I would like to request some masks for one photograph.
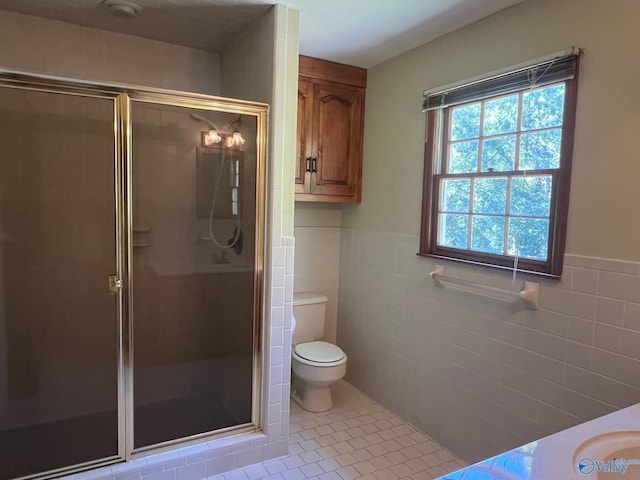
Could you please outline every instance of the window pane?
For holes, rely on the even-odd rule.
[[[468,225],[468,215],[452,214],[440,214],[440,227],[439,244],[443,246],[461,249],[467,249]]]
[[[519,170],[525,170],[555,168],[559,168],[560,158],[561,136],[562,134],[561,129],[555,129],[539,132],[522,134],[521,138],[520,157]]]
[[[527,130],[553,127],[562,125],[564,102],[565,85],[563,83],[544,87],[525,92],[523,96],[522,130]]]
[[[442,180],[441,211],[467,213],[469,212],[470,194],[470,180]]]
[[[540,260],[546,260],[548,247],[549,221],[544,219],[520,218],[511,218],[509,221],[509,246],[508,253],[511,255]]]
[[[473,250],[497,254],[504,254],[504,237],[505,217],[485,216],[474,215],[472,218],[472,228],[471,249]]]
[[[518,95],[516,94],[485,102],[485,105],[483,135],[487,136],[505,133],[515,132],[517,129],[518,105]]]
[[[494,138],[483,141],[482,168],[482,172],[493,171],[510,171],[514,170],[515,159],[516,139],[515,135],[507,136]]]
[[[481,103],[475,103],[451,109],[451,128],[450,139],[453,140],[459,140],[478,137],[480,136],[480,121]]]
[[[552,184],[552,176],[528,176],[513,178],[512,181],[510,213],[512,215],[547,217],[550,215],[550,208]]]
[[[473,209],[473,213],[498,214],[504,215],[506,211],[507,178],[486,178],[484,179],[478,179],[474,180]]]
[[[450,145],[449,158],[447,173],[468,173],[477,172],[478,168],[478,140],[474,140],[470,141],[455,143]]]

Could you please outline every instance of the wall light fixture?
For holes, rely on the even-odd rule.
[[[191,118],[197,121],[208,124],[210,128],[209,130],[201,133],[201,141],[203,147],[210,147],[222,143],[224,147],[229,148],[240,147],[246,142],[239,129],[242,124],[242,117],[240,116],[226,125],[223,129],[219,129],[213,122],[197,114],[190,114]]]

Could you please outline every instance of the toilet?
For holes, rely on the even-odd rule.
[[[323,412],[328,410],[332,407],[331,384],[345,376],[347,356],[338,346],[324,341],[317,341],[324,336],[325,314],[327,297],[318,293],[295,293],[293,304],[292,331],[293,338],[292,353],[292,377],[291,396],[296,403],[306,410],[312,412]]]

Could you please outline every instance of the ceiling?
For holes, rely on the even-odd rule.
[[[279,0],[300,11],[300,53],[343,63],[369,68],[456,29],[524,0]],[[81,25],[183,45],[194,48],[218,52],[239,32],[267,11],[277,0],[134,0],[142,9],[135,18],[121,18],[111,15],[102,0],[0,0],[0,8],[16,12],[44,17]]]

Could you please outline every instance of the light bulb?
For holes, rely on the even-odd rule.
[[[241,134],[238,130],[235,130],[233,133],[233,141],[234,145],[239,146],[244,144],[246,142],[245,141]]]
[[[213,129],[211,129],[205,137],[205,143],[206,145],[210,145],[216,143],[220,143],[222,139],[218,134],[217,130]]]

